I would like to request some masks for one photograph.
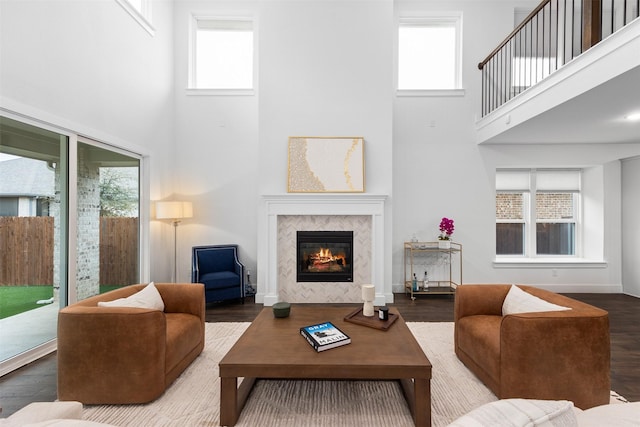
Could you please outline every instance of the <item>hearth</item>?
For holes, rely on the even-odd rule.
[[[297,282],[353,282],[353,231],[297,231]]]

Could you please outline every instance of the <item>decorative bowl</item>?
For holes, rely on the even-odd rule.
[[[279,318],[285,318],[289,316],[291,307],[290,303],[286,302],[278,302],[272,305],[274,317]]]

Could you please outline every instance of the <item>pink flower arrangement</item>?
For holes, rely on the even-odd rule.
[[[439,229],[441,233],[439,237],[437,238],[440,240],[450,240],[450,238],[454,231],[454,220],[449,218],[443,217],[440,223],[439,228]]]

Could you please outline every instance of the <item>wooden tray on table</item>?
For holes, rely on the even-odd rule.
[[[379,319],[379,310],[375,309],[374,312],[374,316],[370,317],[364,316],[362,312],[363,308],[359,308],[343,318],[345,321],[385,331],[391,327],[393,323],[397,320],[399,315],[390,311],[388,315],[388,320],[383,320]]]

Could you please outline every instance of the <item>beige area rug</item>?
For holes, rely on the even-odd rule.
[[[311,381],[259,380],[256,384],[236,426],[243,427],[260,427],[275,426],[282,427],[387,426],[401,427],[414,425],[399,384],[393,381]],[[158,400],[146,405],[116,405],[86,406],[83,418],[118,426],[155,427],[164,426],[187,427],[219,425],[219,390],[218,363],[250,323],[206,323],[206,342],[204,351]],[[497,399],[456,357],[453,350],[453,323],[406,322],[433,365],[431,386],[432,394],[432,423],[434,427],[445,426],[460,416],[483,404]]]

